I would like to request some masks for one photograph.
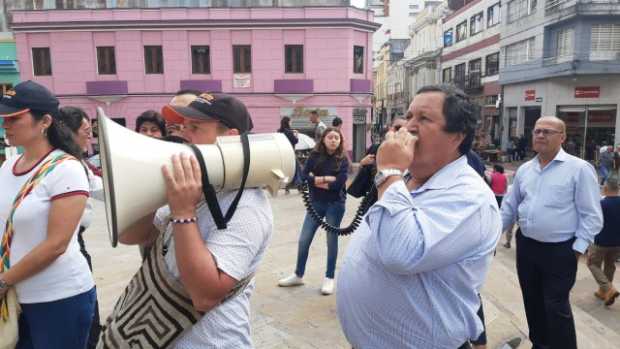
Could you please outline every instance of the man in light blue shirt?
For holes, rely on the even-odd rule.
[[[538,154],[535,158],[525,163],[517,170],[513,185],[503,202],[501,211],[504,231],[516,221],[520,228],[517,234],[517,269],[530,333],[529,337],[535,348],[568,349],[577,348],[575,330],[569,299],[569,294],[575,282],[578,260],[601,229],[603,223],[600,202],[600,191],[595,170],[589,163],[565,152],[561,146],[566,137],[566,127],[561,119],[551,116],[538,118],[533,131],[533,148]]]
[[[476,120],[472,104],[464,93],[450,86],[441,85],[422,88],[412,102],[407,124],[395,133],[389,132],[377,155],[377,176],[375,180],[379,198],[350,242],[337,281],[337,306],[339,319],[346,337],[355,349],[375,348],[469,348],[469,338],[477,338],[482,331],[482,324],[476,313],[480,305],[478,294],[486,277],[493,251],[501,232],[501,220],[498,207],[492,192],[479,175],[467,164],[466,153],[470,150],[476,127]],[[402,173],[408,169],[412,178],[403,180]]]

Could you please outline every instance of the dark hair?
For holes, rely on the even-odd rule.
[[[29,110],[34,120],[38,122],[42,120],[46,115],[50,115],[52,119],[52,122],[47,130],[46,134],[48,141],[53,148],[59,149],[70,155],[71,155],[80,160],[82,159],[82,150],[79,145],[75,141],[74,136],[70,128],[64,124],[64,120],[59,116],[60,112],[58,111],[51,113],[44,111]]]
[[[333,127],[337,127],[343,124],[343,120],[339,117],[335,117],[332,121],[332,125]]]
[[[498,164],[495,164],[494,166],[494,170],[497,172],[502,173],[504,173],[504,167]]]
[[[313,110],[309,113],[312,114],[319,116],[317,115],[319,115],[317,110]]]
[[[183,144],[190,143],[185,138],[178,136],[173,135],[169,135],[164,137],[160,140],[164,141]]]
[[[285,116],[281,118],[280,123],[280,127],[279,131],[281,131],[285,129],[291,129],[290,124],[290,117],[286,116]]]
[[[175,96],[178,96],[187,94],[191,94],[196,96],[200,96],[202,93],[203,92],[195,89],[181,89],[175,93]]]
[[[167,135],[165,122],[161,114],[153,110],[148,110],[144,112],[137,118],[136,123],[135,131],[138,132],[143,123],[149,122],[155,124],[160,130],[163,138]]]
[[[475,134],[478,118],[478,109],[476,105],[470,101],[469,97],[461,90],[451,85],[443,84],[438,85],[431,85],[422,87],[417,91],[416,95],[433,92],[439,92],[444,93],[443,112],[446,123],[444,130],[449,133],[463,133],[465,136],[459,147],[460,154],[466,154],[471,149]]]
[[[82,124],[83,120],[89,120],[89,118],[85,111],[77,107],[67,106],[59,109],[58,117],[62,122],[66,126],[76,135]]]

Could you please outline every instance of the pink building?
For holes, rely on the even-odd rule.
[[[372,34],[379,26],[373,22],[372,12],[350,7],[276,7],[272,8],[172,8],[150,9],[106,9],[14,11],[12,17],[22,80],[32,79],[45,85],[59,96],[62,104],[82,107],[94,118],[96,107],[101,107],[128,127],[133,129],[137,115],[148,109],[159,110],[180,88],[234,94],[245,102],[253,117],[256,132],[272,132],[278,129],[281,116],[292,116],[294,128],[309,132],[311,126],[306,118],[309,110],[318,110],[324,122],[329,125],[334,117],[342,117],[347,148],[357,161],[366,149],[367,127],[370,122],[370,105],[372,70]]]

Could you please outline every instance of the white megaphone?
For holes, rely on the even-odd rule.
[[[138,220],[166,204],[165,182],[161,170],[163,165],[171,166],[171,155],[182,153],[193,154],[192,150],[186,145],[159,140],[136,133],[116,123],[106,116],[101,108],[97,108],[98,118],[99,146],[103,175],[106,214],[110,239],[113,247],[117,246],[119,234]],[[250,164],[246,187],[266,187],[274,196],[283,183],[287,183],[295,172],[295,156],[293,148],[287,138],[281,133],[249,135],[250,155]],[[197,146],[204,158],[210,182],[216,190],[239,188],[242,180],[244,159],[242,144],[239,136],[218,137],[216,144]]]

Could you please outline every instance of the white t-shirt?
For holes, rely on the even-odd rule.
[[[218,268],[235,279],[239,281],[256,271],[270,240],[273,228],[273,218],[270,204],[262,189],[250,188],[244,191],[234,215],[224,230],[218,230],[206,204],[197,209],[198,224],[203,240],[216,261]],[[252,348],[250,329],[250,297],[254,288],[255,281],[253,279],[243,292],[206,313],[194,326],[181,335],[173,347],[179,349],[209,348],[226,349],[239,349]],[[172,238],[165,258],[168,269],[175,277],[179,278],[179,272],[176,261],[174,245],[174,239]],[[234,198],[236,191],[217,194],[219,204],[224,214]],[[158,210],[154,223],[157,227],[161,227],[163,221],[170,211],[167,206]],[[168,225],[166,232],[168,238],[172,232],[172,226]]]
[[[25,198],[17,209],[14,216],[14,234],[11,246],[10,265],[14,266],[26,255],[47,238],[48,216],[52,200],[73,195],[88,195],[89,189],[89,184],[84,168],[80,162],[73,160],[66,160],[58,165],[39,182],[30,194]],[[94,287],[94,282],[86,261],[80,251],[77,239],[78,226],[76,224],[72,238],[65,252],[43,270],[32,276],[16,284],[17,297],[20,303],[37,303],[54,301],[71,297],[86,292]],[[0,168],[0,186],[2,190],[0,197],[0,226],[3,234],[7,218],[11,210],[14,199],[22,187],[31,177],[45,160],[41,161],[33,168],[26,173],[15,173],[14,166],[21,156],[6,161]],[[61,150],[53,150],[45,159],[61,154]]]

